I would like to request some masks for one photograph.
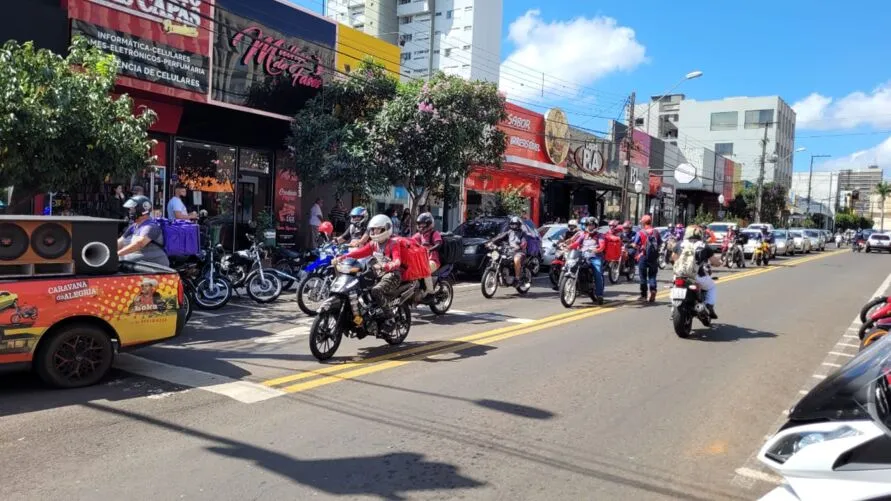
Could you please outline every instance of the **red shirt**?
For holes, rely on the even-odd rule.
[[[356,249],[346,254],[344,258],[352,258],[359,259],[372,256],[376,252],[382,252],[382,254],[391,260],[387,263],[383,263],[383,271],[390,272],[402,266],[401,255],[401,246],[396,238],[392,238],[384,244],[383,250],[381,250],[381,245],[373,241],[371,241],[362,247]]]
[[[440,264],[440,259],[437,250],[430,251],[429,247],[439,244],[441,245],[443,240],[440,232],[434,230],[427,235],[418,232],[411,238],[420,245],[428,249],[428,258],[436,263],[438,268]]]

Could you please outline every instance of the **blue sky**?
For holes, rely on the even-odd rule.
[[[689,71],[702,70],[705,76],[683,83],[677,91],[699,100],[736,96],[779,95],[798,111],[797,145],[809,150],[796,156],[795,170],[807,170],[811,153],[833,155],[820,169],[891,164],[891,39],[887,32],[891,14],[891,1],[863,0],[847,4],[825,0],[747,0],[743,3],[709,0],[612,2],[568,0],[504,0],[501,60],[502,87],[522,103],[564,107],[573,123],[604,131],[607,122],[598,116],[619,116],[622,98],[634,90],[640,100],[665,92]],[[322,0],[291,0],[320,13]],[[542,97],[541,73],[548,75]],[[458,46],[462,41],[447,41]]]

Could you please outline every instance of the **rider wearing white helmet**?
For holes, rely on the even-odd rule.
[[[382,275],[371,291],[372,297],[381,309],[384,316],[389,317],[392,313],[386,308],[388,296],[400,286],[403,266],[400,245],[397,238],[393,237],[393,225],[391,219],[382,213],[373,217],[368,223],[367,234],[371,241],[363,246],[352,251],[340,258],[335,258],[335,263],[343,259],[350,258],[360,259],[375,255],[380,261],[379,265]]]

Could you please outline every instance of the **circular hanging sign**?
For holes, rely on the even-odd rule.
[[[552,108],[545,114],[545,140],[546,150],[549,158],[553,164],[558,165],[562,164],[567,158],[569,151],[569,127],[568,120],[565,113],[560,108]]]
[[[720,194],[718,198],[719,204],[723,205],[725,202],[725,198],[723,194]]]
[[[643,183],[639,180],[635,182],[634,187],[635,192],[639,194],[643,191]]]
[[[674,177],[676,181],[680,184],[687,184],[691,182],[695,179],[696,175],[696,170],[694,166],[688,163],[682,163],[675,168],[674,173]]]

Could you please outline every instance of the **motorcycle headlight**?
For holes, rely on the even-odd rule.
[[[862,435],[861,431],[846,425],[845,425],[832,430],[819,432],[815,431],[810,431],[799,433],[792,433],[776,443],[768,450],[764,454],[771,459],[781,464],[784,463],[798,452],[811,445],[834,440]]]
[[[473,245],[465,247],[464,252],[465,255],[472,255],[477,253],[478,249],[479,246],[475,245]]]
[[[361,270],[358,267],[352,266],[348,263],[343,263],[338,263],[336,267],[336,272],[343,274],[350,274],[357,273]]]

